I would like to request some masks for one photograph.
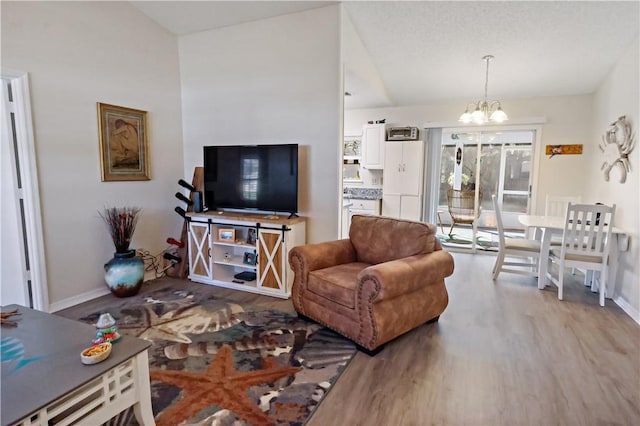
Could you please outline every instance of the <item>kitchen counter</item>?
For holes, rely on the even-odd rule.
[[[352,199],[375,200],[382,200],[382,188],[368,188],[352,187],[344,188],[343,199]]]

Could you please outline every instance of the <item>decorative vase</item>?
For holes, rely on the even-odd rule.
[[[116,252],[110,261],[104,265],[105,273],[105,280],[113,295],[117,297],[127,297],[136,295],[142,286],[144,275],[144,263],[143,259],[135,255],[135,250],[131,250],[121,253]]]

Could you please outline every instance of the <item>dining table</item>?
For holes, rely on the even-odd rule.
[[[538,288],[543,290],[546,286],[548,281],[547,275],[549,254],[551,245],[552,235],[562,235],[565,227],[565,217],[554,216],[532,215],[524,214],[518,216],[518,221],[528,229],[535,229],[540,231],[541,246],[539,259],[538,280]],[[627,250],[628,244],[628,234],[623,230],[614,226],[612,229],[612,241],[610,245],[609,262],[609,270],[608,281],[613,284],[611,289],[605,287],[605,297],[611,299],[613,296],[613,285],[615,285],[618,265],[619,253]],[[591,290],[595,290],[598,286],[594,286]]]

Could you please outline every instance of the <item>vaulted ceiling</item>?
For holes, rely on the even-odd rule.
[[[348,1],[342,2],[386,89],[388,98],[375,93],[354,74],[347,73],[344,87],[354,95],[345,104],[352,108],[425,104],[456,101],[465,102],[480,99],[484,93],[485,63],[481,58],[487,53],[495,56],[490,65],[488,90],[490,98],[499,99],[593,93],[638,34],[640,26],[640,3],[636,1],[478,1],[468,2],[446,1]],[[321,7],[339,2],[308,1],[255,1],[243,2],[207,1],[185,2],[163,1],[131,2],[144,13],[174,33],[180,35]]]

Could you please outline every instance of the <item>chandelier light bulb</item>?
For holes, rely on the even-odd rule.
[[[468,108],[467,108],[464,113],[460,116],[459,121],[463,123],[467,124],[471,123],[472,120],[471,115],[468,110]]]
[[[475,111],[471,114],[471,119],[474,123],[478,124],[482,124],[486,122],[486,117],[484,113],[480,110],[480,107],[477,107]]]
[[[498,107],[491,115],[490,119],[498,123],[501,123],[509,119],[506,113],[502,110],[500,106],[498,106]]]

